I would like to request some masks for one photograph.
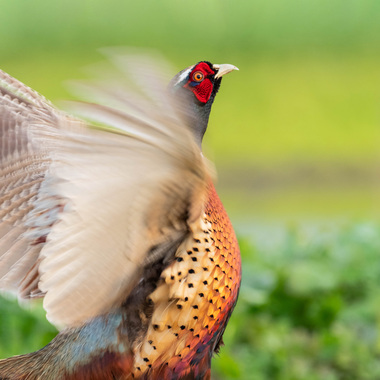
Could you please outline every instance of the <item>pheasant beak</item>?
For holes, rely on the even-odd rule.
[[[219,71],[215,74],[215,79],[220,78],[226,74],[227,74],[235,70],[239,70],[236,66],[229,64],[214,64],[212,68]]]

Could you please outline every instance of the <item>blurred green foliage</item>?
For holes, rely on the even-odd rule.
[[[334,212],[363,217],[373,215],[373,192],[380,185],[376,173],[378,164],[379,122],[378,111],[380,80],[378,69],[380,62],[380,3],[376,0],[274,0],[270,1],[260,0],[195,0],[188,2],[173,0],[153,1],[112,0],[108,1],[44,0],[0,0],[0,67],[54,101],[71,97],[65,86],[66,80],[86,77],[83,67],[103,59],[97,48],[117,45],[157,49],[172,61],[178,70],[203,59],[234,64],[241,69],[227,76],[213,108],[205,143],[207,156],[215,161],[220,175],[220,190],[228,209],[241,213],[254,213],[259,216],[302,212],[311,215]],[[292,174],[283,179],[284,172]]]
[[[214,107],[209,135],[215,157],[223,164],[257,162],[267,165],[288,160],[296,163],[300,157],[310,161],[370,161],[374,158],[379,80],[377,73],[380,59],[380,3],[375,0],[361,1],[279,0],[269,1],[259,0],[234,2],[226,0],[193,1],[189,3],[171,0],[119,1],[54,1],[36,0],[32,2],[0,0],[0,36],[5,36],[0,43],[1,67],[49,97],[55,99],[68,96],[62,85],[62,81],[83,76],[83,66],[103,58],[95,51],[101,47],[119,45],[158,49],[180,69],[200,60],[207,59],[213,62],[231,62],[241,69],[224,80],[223,88]]]
[[[44,311],[40,305],[35,305],[31,309],[30,305],[26,308],[20,308],[20,305],[14,299],[0,297],[0,358],[31,352],[41,348],[53,339],[56,334],[56,329],[47,322]]]
[[[253,51],[260,55],[266,53],[287,55],[302,52],[321,52],[357,54],[372,53],[375,48],[379,49],[380,29],[378,21],[380,6],[376,0],[361,1],[357,0],[311,0],[306,2],[299,0],[274,0],[270,2],[263,0],[233,2],[226,0],[195,0],[190,3],[167,0],[160,1],[148,0],[139,2],[131,1],[111,0],[107,2],[87,0],[79,2],[72,0],[49,2],[38,0],[31,2],[21,0],[9,1],[1,0],[1,17],[0,32],[8,38],[1,43],[0,52],[23,57],[25,52],[44,52],[48,49],[80,50],[113,44],[123,44],[127,42],[135,46],[147,46],[180,53],[193,58],[194,54],[209,54],[246,56],[250,58]]]
[[[379,263],[380,240],[380,224],[361,223],[344,227],[336,231],[315,231],[312,238],[306,236],[298,229],[290,229],[283,239],[270,247],[257,243],[253,246],[247,242],[241,241],[243,260],[243,281],[238,304],[224,336],[225,345],[214,365],[219,379],[286,380],[371,380],[380,378],[380,339],[379,334],[380,312],[379,298],[380,292],[380,269]]]

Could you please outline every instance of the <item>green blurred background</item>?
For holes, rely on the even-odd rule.
[[[241,70],[226,77],[213,109],[206,140],[206,153],[216,164],[219,173],[218,190],[239,235],[243,253],[244,275],[240,300],[225,335],[226,346],[213,364],[215,379],[306,379],[380,379],[380,337],[378,333],[380,322],[380,266],[379,259],[380,233],[378,191],[380,183],[378,174],[380,138],[379,132],[380,2],[373,0],[313,0],[187,1],[55,0],[0,0],[0,67],[55,102],[70,97],[63,82],[85,76],[85,66],[103,59],[97,49],[106,46],[131,46],[159,49],[179,70],[200,60],[237,65]],[[41,308],[21,309],[13,299],[0,302],[0,353],[2,357],[38,349],[51,339],[56,331],[46,322]]]

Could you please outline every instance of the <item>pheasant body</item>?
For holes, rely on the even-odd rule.
[[[173,380],[210,379],[211,358],[222,342],[222,336],[237,299],[241,277],[241,263],[238,243],[230,221],[212,183],[210,170],[201,150],[202,139],[206,130],[211,107],[224,75],[237,68],[231,65],[216,65],[203,61],[179,72],[172,80],[166,92],[149,59],[137,62],[141,68],[133,75],[147,97],[132,96],[121,87],[103,88],[106,106],[92,103],[76,103],[78,111],[98,124],[115,128],[103,129],[59,111],[37,93],[0,70],[0,289],[17,292],[21,298],[43,297],[48,319],[64,329],[48,345],[36,352],[0,360],[0,379],[19,380],[93,380],[110,379]],[[136,58],[114,55],[112,60],[124,71],[124,62],[136,68]]]

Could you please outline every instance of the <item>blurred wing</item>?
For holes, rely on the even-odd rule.
[[[142,93],[138,95],[123,93],[120,81],[114,92],[109,86],[104,89],[104,106],[86,103],[72,105],[75,109],[96,122],[114,129],[97,129],[57,111],[40,96],[5,74],[0,74],[1,87],[0,108],[1,165],[0,212],[0,287],[9,290],[17,290],[23,297],[44,294],[44,305],[49,320],[58,325],[73,326],[106,311],[125,300],[142,267],[164,253],[160,249],[180,240],[188,231],[188,224],[202,213],[207,181],[209,175],[200,151],[185,125],[177,116],[177,109],[169,100],[156,69],[159,62],[113,55],[114,62],[121,67],[128,65],[141,67],[132,74],[138,77]]]
[[[38,258],[43,243],[57,217],[57,212],[59,205],[58,198],[42,212],[39,228],[34,230],[34,236],[27,239],[22,238],[23,234],[31,230],[28,226],[32,215],[36,211],[38,195],[51,163],[51,159],[47,146],[39,146],[34,136],[32,125],[37,123],[41,119],[49,120],[54,126],[57,122],[57,117],[54,110],[45,99],[5,73],[0,71],[0,287],[9,290],[19,288],[20,280],[29,272],[30,290],[20,287],[20,292],[32,295],[38,293],[36,278],[36,271],[32,269]]]

